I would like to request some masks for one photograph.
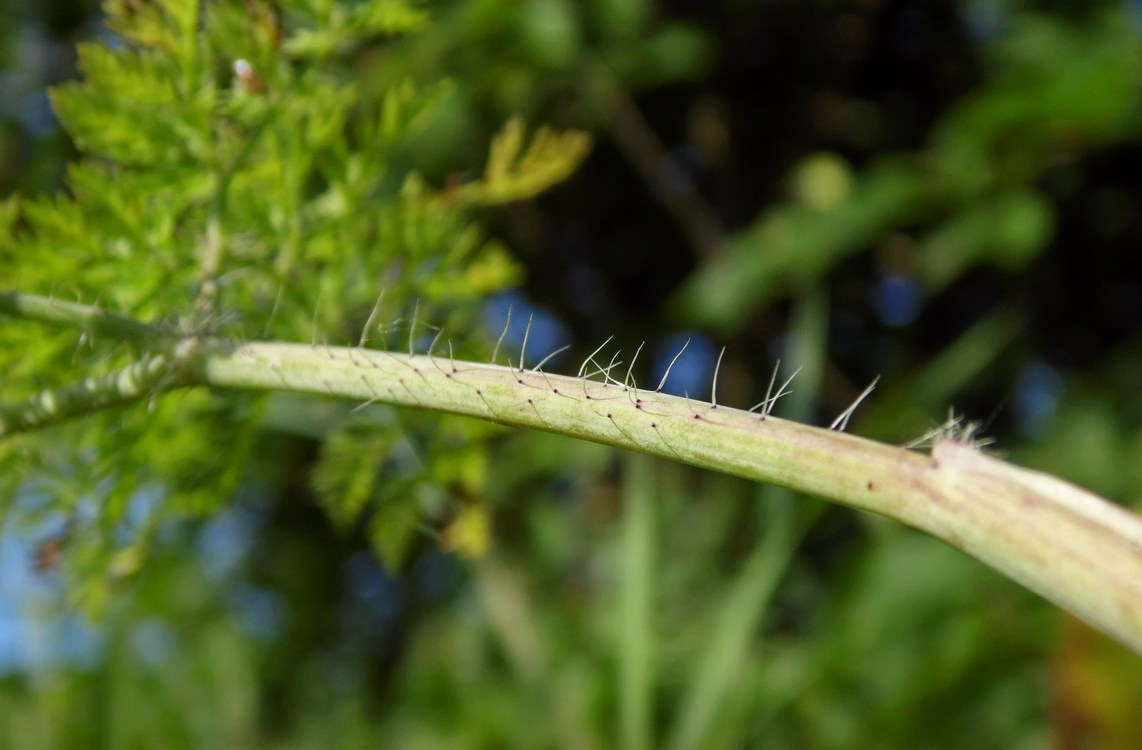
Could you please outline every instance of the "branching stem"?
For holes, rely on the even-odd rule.
[[[607,383],[473,362],[454,362],[450,370],[435,367],[428,357],[348,348],[269,343],[228,344],[214,340],[185,339],[120,371],[41,394],[32,399],[0,409],[0,435],[42,427],[96,410],[143,400],[160,392],[184,386],[302,393],[423,408],[558,433],[620,447],[819,496],[856,508],[890,517],[939,537],[985,562],[1142,653],[1142,517],[1054,477],[1004,463],[956,440],[937,440],[930,455],[825,429],[719,406],[717,419],[698,419],[690,400],[648,391],[638,399],[613,398]],[[0,295],[0,311],[48,322],[98,328],[134,340],[152,339],[161,330],[88,308],[13,294]]]
[[[117,371],[59,388],[44,390],[29,398],[15,403],[0,405],[0,439],[11,434],[40,428],[102,410],[131,404],[169,390],[188,385],[188,381],[178,377],[169,356],[159,355],[139,360]]]

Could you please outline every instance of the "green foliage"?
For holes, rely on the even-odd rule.
[[[914,152],[879,155],[854,178],[845,180],[834,200],[825,205],[803,198],[765,211],[749,229],[731,238],[725,254],[704,266],[679,293],[674,309],[687,312],[692,321],[732,331],[757,306],[795,292],[825,277],[844,258],[882,242],[894,232],[903,232],[916,247],[914,254],[921,281],[936,294],[967,269],[985,263],[1016,271],[1034,260],[1053,238],[1051,209],[1036,181],[1072,151],[1137,140],[1138,101],[1142,91],[1141,43],[1125,7],[1099,13],[1084,25],[1046,16],[1022,15],[1014,32],[1001,38],[990,53],[988,80],[941,116],[924,147]],[[800,173],[822,158],[817,155],[806,158]]]
[[[56,87],[51,97],[59,118],[86,157],[69,168],[66,195],[14,198],[0,205],[0,275],[17,281],[22,290],[95,302],[110,310],[188,332],[242,339],[355,342],[363,335],[375,346],[422,336],[410,314],[468,331],[475,303],[518,280],[520,271],[502,246],[485,238],[470,207],[527,198],[565,178],[586,155],[586,136],[541,129],[525,152],[523,122],[513,119],[495,147],[485,177],[474,185],[433,186],[418,170],[410,144],[435,120],[455,90],[448,80],[369,82],[396,36],[419,32],[430,18],[423,9],[400,0],[366,2],[212,3],[121,0],[107,4],[108,21],[120,43],[85,43],[78,50],[82,79]],[[72,560],[88,561],[78,580],[93,580],[113,550],[147,544],[148,533],[114,534],[133,503],[157,497],[148,521],[214,509],[248,479],[251,454],[260,439],[262,409],[242,397],[200,393],[166,400],[3,442],[4,494],[11,498],[42,491],[50,500],[28,511],[32,520],[62,516],[77,527]],[[332,517],[345,527],[365,514],[382,557],[399,564],[429,511],[446,515],[451,496],[479,496],[483,431],[448,426],[446,419],[415,417],[368,434],[366,452],[353,446],[354,423],[342,413],[317,432],[277,412],[275,428],[323,441],[313,487]],[[164,339],[126,345],[112,338],[6,320],[0,329],[6,403],[120,368],[168,345]],[[388,450],[404,432],[433,435],[425,467],[387,472]],[[453,450],[437,450],[461,433],[465,442]]]
[[[517,118],[510,121],[493,141],[484,177],[479,182],[465,186],[460,192],[461,199],[477,203],[493,205],[512,202],[546,189],[550,185],[566,179],[586,154],[590,144],[589,139],[582,133],[557,133],[547,128],[539,130],[524,151],[524,123]]]
[[[493,505],[529,498],[528,513],[516,513],[510,544],[465,567],[472,578],[464,593],[421,613],[387,687],[370,703],[369,669],[378,657],[346,634],[328,653],[305,653],[281,689],[281,706],[266,707],[258,682],[279,668],[273,642],[249,630],[249,616],[231,608],[243,576],[206,576],[198,557],[179,547],[190,538],[171,539],[140,573],[135,596],[117,598],[105,619],[108,653],[93,669],[58,674],[40,691],[0,688],[0,740],[16,747],[71,747],[151,741],[176,749],[262,743],[282,736],[290,747],[395,745],[421,747],[562,745],[573,739],[587,748],[615,747],[632,706],[619,690],[633,645],[646,652],[649,713],[644,735],[654,747],[739,747],[744,741],[816,748],[959,746],[964,735],[983,747],[1039,747],[1051,707],[1040,686],[1050,674],[1038,655],[1045,632],[1030,595],[939,542],[874,519],[863,525],[863,540],[842,550],[857,561],[818,566],[795,554],[802,543],[821,544],[835,534],[843,514],[757,486],[648,460],[641,474],[627,470],[621,487],[607,477],[612,458],[605,448],[560,437],[516,434],[497,447],[493,459],[510,468],[493,474],[486,494]],[[561,501],[551,469],[558,467],[590,503],[581,509]],[[636,524],[627,512],[640,491],[651,501],[651,517]],[[653,565],[640,565],[630,551],[649,550]],[[647,598],[644,617],[629,599]]]
[[[529,119],[542,113],[560,121],[589,122],[602,129],[613,117],[607,100],[597,91],[599,70],[608,70],[623,87],[633,91],[695,79],[710,67],[716,42],[696,24],[679,18],[663,17],[645,0],[547,0],[523,3],[512,0],[466,0],[441,4],[430,34],[413,35],[394,48],[380,77],[421,79],[424,71],[445,71],[456,82],[457,96],[449,105],[449,120],[436,123],[431,135],[417,144],[429,159],[444,159],[454,149],[473,147],[472,135],[488,133],[489,124],[520,113]]]
[[[397,419],[391,411],[378,408],[371,418],[348,420],[335,429],[322,444],[321,456],[313,475],[313,488],[335,524],[348,531],[367,519],[367,534],[381,558],[391,570],[402,568],[423,528],[425,516],[450,524],[443,534],[443,546],[474,555],[487,546],[487,538],[451,542],[449,529],[463,529],[463,519],[471,520],[469,504],[484,497],[488,471],[485,441],[498,430],[484,423],[422,415],[415,419]]]

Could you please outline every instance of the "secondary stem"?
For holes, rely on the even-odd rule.
[[[53,325],[83,328],[97,334],[103,334],[119,340],[142,344],[153,343],[160,340],[174,340],[178,335],[162,327],[146,324],[132,318],[108,312],[94,306],[68,302],[54,298],[11,292],[0,292],[0,314],[6,314]]]

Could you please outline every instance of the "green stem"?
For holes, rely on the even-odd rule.
[[[622,589],[620,600],[620,631],[618,660],[620,667],[620,746],[626,750],[636,750],[653,747],[654,643],[653,607],[655,562],[655,541],[654,518],[656,486],[654,462],[644,456],[631,456],[625,467],[623,489],[623,529],[621,565]]]
[[[730,692],[744,665],[748,663],[751,647],[755,647],[760,625],[780,581],[810,525],[797,519],[787,491],[770,486],[762,488],[770,496],[758,498],[764,504],[766,523],[752,552],[742,565],[717,612],[702,657],[690,682],[690,689],[681,705],[670,739],[664,746],[673,750],[709,746],[720,716],[724,716],[725,703],[734,700]]]
[[[93,306],[67,302],[53,298],[13,292],[0,292],[0,313],[58,326],[77,327],[99,334],[103,334],[119,340],[142,344],[151,344],[161,340],[173,340],[178,334],[160,327],[143,323],[135,319],[108,312]]]
[[[344,348],[327,348],[288,344],[251,344],[203,350],[200,381],[216,387],[293,391],[366,401],[373,400],[489,419],[509,425],[539,429],[635,450],[707,469],[786,487],[896,519],[953,544],[1105,631],[1142,654],[1142,519],[1125,509],[1061,480],[1004,463],[952,440],[937,443],[931,456],[838,432],[652,392],[631,390],[615,385],[498,366]]]
[[[163,354],[142,359],[117,371],[60,388],[43,390],[34,396],[17,403],[0,405],[0,437],[44,427],[101,410],[127,405],[187,384],[176,376],[171,359]]]
[[[0,436],[152,396],[158,392],[193,385],[261,391],[287,391],[424,408],[542,430],[621,447],[724,473],[793,489],[898,520],[951,543],[1110,634],[1142,654],[1142,518],[1089,492],[1047,475],[1012,466],[954,441],[937,442],[931,456],[837,432],[619,385],[491,365],[366,350],[266,343],[233,346],[210,340],[183,339],[166,355],[146,358],[121,371],[43,394],[21,404],[0,408]],[[48,322],[92,327],[133,340],[150,340],[162,330],[90,308],[11,293],[0,295],[0,311]]]

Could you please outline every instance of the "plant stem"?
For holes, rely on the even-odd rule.
[[[538,429],[630,449],[723,473],[794,489],[899,520],[944,540],[974,556],[1142,653],[1142,518],[1091,493],[1047,475],[1012,466],[955,441],[937,442],[931,456],[838,432],[615,384],[498,366],[352,348],[266,343],[231,345],[208,339],[173,340],[164,330],[93,308],[29,295],[0,292],[0,312],[47,322],[91,328],[134,341],[164,340],[168,354],[145,357],[124,369],[0,408],[0,437],[187,386],[298,392],[366,402],[383,402],[487,419],[509,425]]]
[[[159,355],[141,359],[115,372],[92,378],[64,387],[44,390],[32,397],[16,403],[0,405],[0,438],[16,433],[40,428],[102,410],[130,404],[186,384],[175,376],[170,357]]]
[[[161,327],[144,323],[132,318],[111,313],[94,306],[67,302],[50,297],[12,292],[0,292],[0,313],[58,326],[78,327],[92,332],[139,344],[152,344],[160,340],[174,340],[178,334]]]
[[[620,747],[626,750],[638,750],[653,747],[654,672],[655,654],[653,610],[655,571],[655,506],[656,484],[653,461],[645,456],[629,456],[623,475],[623,533],[621,545],[621,577],[619,645],[618,654],[620,681]]]
[[[509,425],[539,429],[626,448],[680,462],[820,496],[852,507],[891,517],[951,543],[1096,626],[1142,654],[1142,519],[1125,509],[1059,479],[1007,464],[954,441],[937,442],[931,456],[838,432],[652,392],[631,390],[615,385],[504,367],[354,349],[281,344],[204,348],[199,380],[214,387],[294,391],[367,401],[373,400],[483,418]]]

